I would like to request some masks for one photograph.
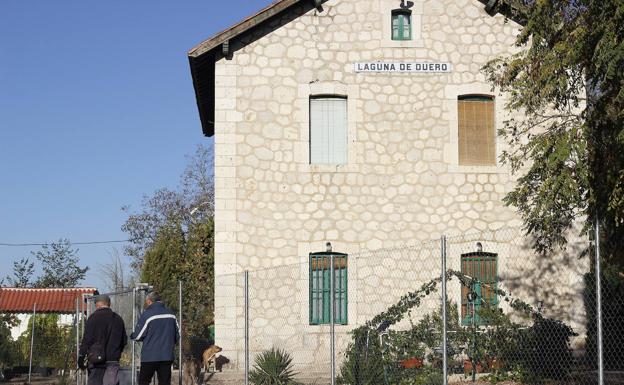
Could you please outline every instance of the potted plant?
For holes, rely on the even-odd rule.
[[[423,360],[419,358],[413,357],[412,358],[408,358],[400,360],[400,364],[403,368],[408,369],[421,369],[423,366]]]
[[[467,376],[471,375],[473,370],[473,364],[471,360],[470,359],[466,359],[465,361],[464,359],[464,374]],[[478,360],[475,366],[476,372],[477,373],[483,373],[483,366],[480,361],[479,363]]]

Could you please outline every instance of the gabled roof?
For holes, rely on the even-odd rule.
[[[97,288],[28,288],[0,287],[0,313],[32,313],[34,307],[37,313],[50,313],[73,314],[76,310],[76,299],[82,302],[83,294],[92,295],[97,292]]]
[[[294,19],[314,8],[320,9],[327,0],[277,0],[262,10],[227,29],[214,35],[196,46],[189,51],[188,55],[200,118],[204,135],[211,137],[214,133],[214,113],[215,105],[214,84],[215,80],[214,65],[217,60],[230,57],[235,51],[243,47],[259,37],[253,37],[254,32],[259,27],[287,14],[290,14],[290,19]],[[511,4],[521,3],[517,0],[477,0],[485,5],[486,12],[491,15],[501,13],[521,24],[523,20],[518,20],[517,7]]]
[[[188,55],[200,118],[204,135],[211,137],[214,133],[214,80],[214,65],[216,61],[224,57],[228,58],[235,51],[243,47],[250,42],[262,36],[255,35],[259,28],[285,15],[291,16],[286,20],[293,20],[312,9],[321,7],[321,4],[329,0],[277,0],[264,9],[233,26],[209,38],[190,50]],[[245,42],[241,43],[244,38]]]

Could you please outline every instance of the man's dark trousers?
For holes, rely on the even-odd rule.
[[[87,385],[118,385],[118,380],[119,362],[108,362],[103,366],[93,367],[89,368],[89,372]]]
[[[149,385],[155,372],[157,375],[158,381],[158,385],[170,385],[171,381],[171,371],[172,361],[157,361],[155,362],[141,362],[141,364],[138,381],[138,385]]]

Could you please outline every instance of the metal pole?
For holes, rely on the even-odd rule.
[[[84,318],[83,316],[84,321],[82,324],[82,335],[84,336],[87,321],[92,313],[93,297],[94,296],[87,296],[83,304],[85,310],[84,311]],[[83,375],[83,383],[84,385],[88,385],[88,369]]]
[[[598,369],[599,385],[604,385],[603,349],[603,341],[602,318],[601,280],[601,271],[600,248],[600,229],[599,218],[596,216],[595,229],[595,237],[596,251],[595,255],[596,271],[596,278],[597,324],[597,339],[598,361]]]
[[[78,366],[79,362],[79,358],[80,338],[80,313],[79,309],[80,303],[80,297],[76,297],[75,303],[76,309],[76,344],[76,363]],[[79,385],[79,369],[76,369],[76,385]]]
[[[80,326],[81,336],[84,336],[84,331],[86,323],[86,319],[88,318],[88,308],[89,306],[88,301],[88,297],[86,297],[83,293],[81,305],[80,303],[81,317],[82,321]],[[85,372],[81,372],[81,383],[85,385],[86,385],[88,380],[88,376]]]
[[[473,300],[471,303],[471,312],[472,314],[471,319],[472,333],[473,339],[472,343],[471,372],[472,383],[475,383],[476,379],[476,368],[477,364],[475,356],[476,356],[477,342],[476,324],[475,319],[476,315],[475,310],[475,304],[476,298],[473,298]]]
[[[335,261],[333,252],[330,255],[330,343],[331,365],[331,385],[336,385],[335,371],[336,367],[335,358],[335,267],[334,263]]]
[[[180,279],[179,284],[179,326],[178,324],[179,330],[179,362],[178,369],[179,385],[182,385],[183,379],[182,374],[183,369],[182,350],[182,323],[183,325],[182,318],[182,282]]]
[[[131,385],[135,385],[136,381],[136,366],[135,351],[136,341],[132,339],[132,344],[131,355],[132,353],[131,362]],[[134,328],[136,324],[136,286],[132,293],[132,327]]]
[[[35,327],[36,307],[36,303],[34,303],[33,308],[32,324],[31,333],[30,355],[29,360],[29,367],[28,382],[30,385],[31,381],[32,367],[33,355],[34,339]]]
[[[442,269],[441,278],[442,304],[442,349],[443,381],[443,385],[447,385],[448,381],[447,377],[448,373],[447,356],[447,311],[446,304],[447,300],[446,279],[446,237],[443,235],[441,238],[441,265]]]
[[[245,365],[245,385],[249,385],[249,369],[250,365],[249,344],[249,273],[247,269],[244,272],[244,329],[244,343]]]

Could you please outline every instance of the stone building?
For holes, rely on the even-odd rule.
[[[439,238],[441,234],[466,234],[470,232],[501,234],[484,243],[484,249],[529,261],[527,242],[510,234],[520,234],[521,220],[501,199],[514,187],[513,175],[498,160],[506,145],[495,133],[505,119],[506,95],[491,89],[480,69],[491,59],[513,52],[519,25],[500,14],[488,13],[487,1],[469,0],[280,0],[247,19],[199,44],[188,53],[204,135],[215,137],[215,303],[216,341],[235,368],[241,369],[243,358],[242,270],[258,271],[252,280],[251,349],[254,353],[273,345],[291,350],[300,369],[312,372],[327,363],[325,302],[314,295],[325,284],[321,266],[309,253],[323,251],[328,240],[335,250],[348,255],[339,280],[347,285],[341,293],[339,343],[343,349],[350,328],[367,320],[416,284],[439,275],[439,253],[434,249],[401,256],[396,252],[370,253]],[[576,265],[563,275],[547,272],[548,286],[531,285],[532,297],[555,307],[576,309],[570,317],[580,320],[583,316],[579,282],[585,267]],[[554,286],[571,296],[563,302],[548,294]],[[477,239],[471,239],[457,248],[470,253]],[[460,268],[459,254],[448,256],[450,267]],[[449,287],[459,304],[460,287]],[[500,255],[499,270],[510,265]],[[430,264],[415,266],[430,257]]]

